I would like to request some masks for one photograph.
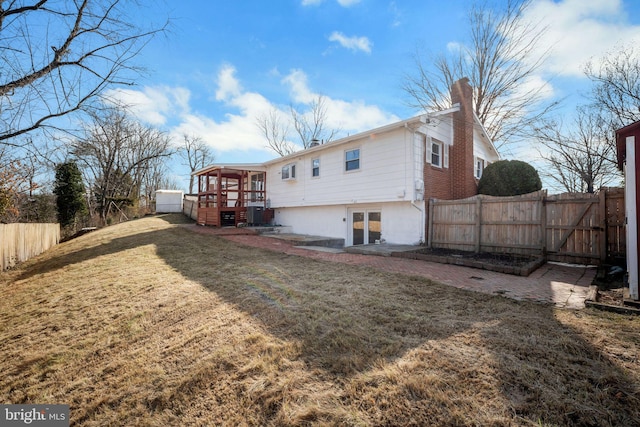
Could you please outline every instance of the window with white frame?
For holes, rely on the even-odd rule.
[[[475,177],[479,180],[482,176],[483,171],[485,167],[485,163],[484,159],[477,157],[476,156],[475,167]]]
[[[352,171],[360,169],[360,149],[354,149],[352,150],[345,151],[345,171]]]
[[[290,180],[295,179],[296,175],[296,165],[294,164],[288,164],[284,166],[283,165],[281,172],[281,179],[284,180]]]
[[[424,140],[425,144],[425,162],[439,168],[449,168],[449,146],[441,141],[425,136],[423,140]]]
[[[443,144],[436,140],[432,139],[431,144],[431,162],[432,166],[441,167],[443,166],[442,162],[443,148]]]
[[[320,159],[318,158],[311,160],[312,166],[312,177],[319,177],[320,173]]]

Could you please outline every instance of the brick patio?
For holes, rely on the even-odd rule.
[[[270,237],[262,236],[248,229],[223,229],[190,225],[185,228],[203,234],[216,235],[237,243],[292,255],[326,261],[368,266],[381,271],[423,277],[447,285],[478,292],[502,295],[513,299],[552,304],[559,308],[580,309],[585,307],[584,302],[596,272],[594,267],[564,265],[547,263],[527,277],[523,277],[453,265],[393,257],[317,251],[295,246],[290,242]]]

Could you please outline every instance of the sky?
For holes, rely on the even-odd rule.
[[[442,53],[466,41],[467,11],[472,2],[463,0],[186,0],[160,0],[153,12],[140,16],[141,22],[160,21],[169,16],[170,23],[167,33],[152,40],[136,60],[148,69],[136,86],[112,91],[110,95],[130,104],[139,120],[168,132],[177,143],[184,134],[201,138],[213,149],[216,163],[256,163],[274,158],[256,124],[257,118],[274,108],[286,114],[291,104],[303,109],[321,94],[327,102],[327,126],[341,129],[344,136],[415,116],[421,112],[407,106],[409,99],[402,89],[405,76],[415,70],[414,55],[418,51],[428,55]],[[544,86],[547,99],[563,101],[559,113],[569,118],[577,105],[585,102],[590,86],[583,72],[587,60],[596,62],[603,54],[640,40],[640,2],[636,0],[533,0],[524,19],[545,24],[545,33],[539,49],[549,49],[548,58],[536,75],[522,84]],[[530,161],[538,155],[531,143],[505,149],[502,158]],[[176,160],[171,166],[172,177],[187,189],[189,171]],[[488,1],[500,8],[506,1]]]

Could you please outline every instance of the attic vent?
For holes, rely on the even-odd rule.
[[[319,145],[320,145],[320,143],[318,139],[312,139],[310,143],[310,147],[315,147]]]

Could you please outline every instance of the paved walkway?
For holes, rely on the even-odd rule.
[[[498,294],[518,300],[522,300],[553,304],[557,307],[575,309],[585,308],[584,302],[596,272],[595,268],[590,267],[547,263],[527,277],[523,277],[453,265],[385,256],[366,255],[347,253],[339,251],[323,251],[294,246],[291,242],[271,237],[260,236],[250,230],[234,229],[221,229],[191,225],[186,228],[202,234],[218,235],[236,243],[304,257],[327,261],[369,266],[382,271],[424,277],[453,287],[491,294]]]

